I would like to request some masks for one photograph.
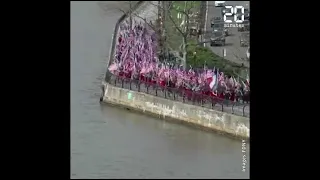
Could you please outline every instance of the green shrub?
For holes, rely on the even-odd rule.
[[[219,70],[223,72],[227,75],[231,75],[235,76],[240,74],[244,74],[241,72],[246,71],[247,68],[230,61],[226,60],[215,54],[208,48],[200,46],[198,46],[195,44],[190,44],[187,49],[187,66],[191,65],[192,67],[196,68],[200,68],[204,67],[205,63],[208,68],[213,69],[214,67],[219,68]],[[196,52],[196,55],[194,55],[194,52]]]

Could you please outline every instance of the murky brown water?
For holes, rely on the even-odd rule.
[[[121,14],[115,11],[111,13],[104,13],[99,7],[97,2],[71,2],[71,159],[71,178],[249,178],[248,172],[242,172],[242,161],[241,142],[217,135],[196,130],[180,125],[167,123],[161,120],[106,106],[99,106],[100,85],[106,68],[106,60],[109,50],[109,46],[114,25]],[[103,2],[107,4],[117,2]]]

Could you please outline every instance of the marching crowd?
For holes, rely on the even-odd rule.
[[[233,101],[237,101],[240,99],[250,102],[250,89],[249,76],[243,81],[238,78],[227,76],[217,68],[209,69],[205,66],[201,69],[190,69],[186,71],[182,70],[181,67],[173,66],[166,63],[161,63],[156,54],[157,49],[156,36],[155,32],[144,23],[140,22],[133,22],[131,30],[128,22],[124,22],[120,27],[120,30],[116,46],[114,59],[109,67],[109,71],[113,74],[119,76],[134,79],[138,79],[150,83],[157,84],[164,87],[179,88],[190,94],[192,91]]]

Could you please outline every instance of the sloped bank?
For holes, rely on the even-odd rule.
[[[162,98],[140,92],[132,91],[127,89],[119,88],[105,82],[103,84],[104,91],[103,96],[103,102],[118,106],[124,107],[128,109],[137,111],[164,119],[169,120],[175,120],[175,121],[201,128],[205,130],[211,130],[233,136],[238,138],[245,139],[249,139],[250,120],[246,117],[238,116],[214,110],[203,107],[187,104],[180,102]]]

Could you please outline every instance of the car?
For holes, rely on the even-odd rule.
[[[223,31],[225,36],[229,36],[230,34],[229,28],[225,28],[224,26],[224,22],[223,21],[219,21],[215,23],[212,28],[213,28],[213,31]]]
[[[225,36],[223,31],[214,31],[211,38],[210,39],[210,46],[220,45],[223,46],[225,45]]]
[[[215,7],[221,7],[225,6],[225,1],[215,1]]]
[[[214,23],[212,28],[214,32],[215,31],[223,31],[224,27],[224,22],[223,21],[219,21]]]
[[[243,23],[239,24],[238,31],[239,32],[250,31],[250,21],[246,20],[245,20]]]
[[[244,20],[248,20],[249,22],[250,18],[250,12],[248,8],[245,8],[244,11]]]
[[[248,47],[250,44],[250,33],[248,32],[243,32],[245,33],[241,33],[240,38],[240,46],[243,47]]]
[[[213,25],[216,23],[218,23],[223,22],[223,21],[222,17],[215,17],[211,19],[211,26],[213,29]]]
[[[224,30],[225,36],[229,36],[231,33],[229,29],[230,28],[224,28]]]
[[[215,17],[211,19],[214,21],[222,21],[223,20],[222,17]]]
[[[246,54],[247,55],[247,59],[250,60],[250,47],[248,47]]]

